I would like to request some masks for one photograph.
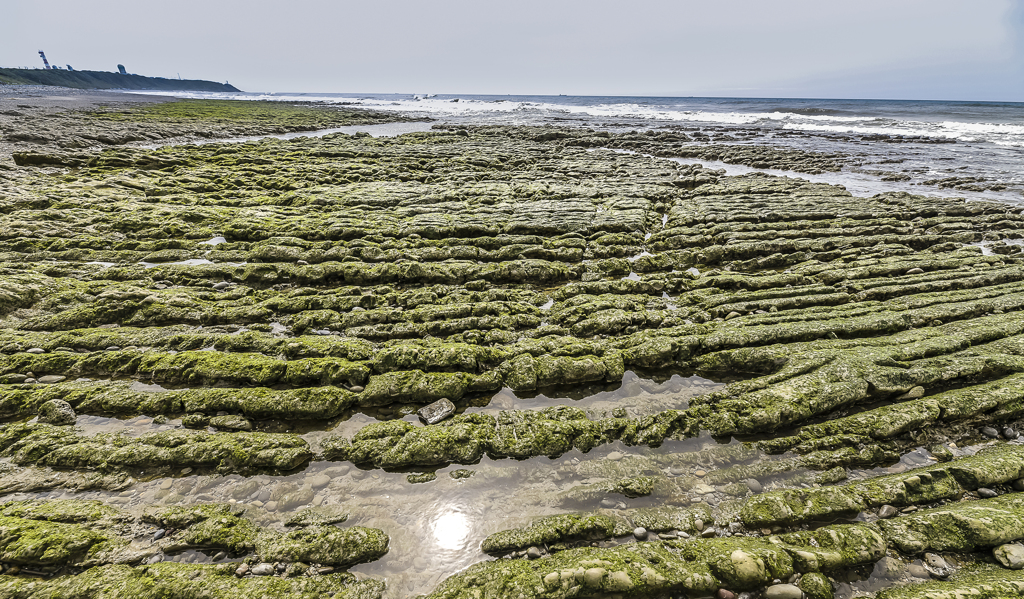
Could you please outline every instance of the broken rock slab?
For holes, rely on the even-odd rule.
[[[455,406],[448,398],[443,398],[423,407],[417,411],[417,414],[426,424],[431,425],[441,421],[455,413]]]

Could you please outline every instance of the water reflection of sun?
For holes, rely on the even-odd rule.
[[[448,550],[458,550],[463,548],[465,544],[470,531],[470,524],[466,515],[459,510],[451,510],[438,517],[433,526],[433,531],[435,542],[440,548]]]

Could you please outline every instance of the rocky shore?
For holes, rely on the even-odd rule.
[[[335,107],[190,101],[88,110],[23,109],[1,122],[10,156],[0,173],[0,595],[22,598],[131,596],[202,597],[701,597],[766,599],[1024,597],[1024,298],[1024,213],[1010,205],[893,193],[857,198],[841,187],[758,173],[736,176],[669,158],[711,160],[821,174],[850,165],[850,157],[753,145],[706,144],[692,135],[547,127],[446,127],[389,138],[359,134],[140,148],[131,145],[259,135],[383,122],[388,116]]]

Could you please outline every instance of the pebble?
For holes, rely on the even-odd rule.
[[[1024,491],[1024,478],[1016,480],[1012,484],[1012,488],[1016,491]]]
[[[41,348],[31,348],[27,350],[27,353],[32,354],[41,354],[45,353],[45,350]]]
[[[707,475],[707,472],[703,470],[698,470],[694,472],[695,476],[699,477],[703,477]]]
[[[261,563],[254,566],[251,570],[252,574],[258,576],[268,576],[274,574],[274,568],[272,564],[266,563]]]
[[[999,438],[999,433],[996,428],[990,427],[984,427],[980,429],[981,434],[989,438]]]
[[[527,550],[526,555],[528,559],[536,559],[540,558],[543,554],[542,550],[535,546],[532,546]]]
[[[364,390],[364,386],[357,386],[359,385],[351,387],[350,391],[354,393],[360,393]]]
[[[909,269],[906,273],[908,275],[922,274],[926,271],[918,267],[914,267],[916,268]]]
[[[892,518],[898,513],[897,509],[893,506],[889,505],[883,505],[880,509],[878,513],[879,518],[884,519]]]
[[[621,460],[624,456],[621,452],[613,451],[607,455],[607,459],[611,461],[617,461]]]
[[[227,553],[223,551],[221,551],[214,555],[213,558],[214,561],[219,561],[224,559],[227,557]]]
[[[706,529],[701,533],[701,537],[706,538],[712,538],[716,536],[716,531],[712,528],[710,527]]]
[[[455,405],[448,398],[442,398],[419,409],[416,413],[424,423],[431,425],[441,421],[455,413],[456,409]]]
[[[764,593],[765,599],[802,599],[803,593],[796,585],[788,584],[775,584],[767,588]]]
[[[311,477],[307,479],[310,485],[314,488],[321,488],[329,484],[331,479],[328,475],[324,474],[320,474]]]
[[[751,478],[744,481],[750,491],[754,493],[761,493],[763,490],[763,486],[758,480]]]
[[[994,548],[993,554],[1000,564],[1006,568],[1014,570],[1019,570],[1024,569],[1024,545],[1018,544],[1005,544]]]
[[[65,376],[55,375],[46,375],[37,379],[39,383],[46,384],[51,384],[58,383],[65,380],[66,378]]]
[[[991,489],[985,488],[978,488],[977,492],[980,498],[993,498],[999,495],[997,492]]]
[[[235,574],[240,577],[243,576],[249,572],[249,566],[243,563],[236,569]]]
[[[213,285],[213,289],[217,290],[221,290],[226,288],[230,285],[226,282],[219,282]]]
[[[104,349],[107,351],[119,351],[121,348],[118,346],[108,346],[108,347]]]
[[[924,556],[924,566],[926,570],[932,577],[939,578],[947,578],[951,572],[951,568],[941,556],[931,553],[926,553]]]
[[[166,534],[166,530],[164,529],[159,529],[154,533],[153,538],[154,541],[162,539]]]
[[[684,474],[685,474],[685,470],[683,468],[677,467],[671,467],[669,470],[669,474],[673,476],[680,476]]]
[[[716,599],[736,599],[736,594],[728,590],[724,589],[719,589],[716,594]]]
[[[1006,439],[1010,440],[1014,440],[1018,438],[1019,434],[1016,430],[1011,427],[1005,427],[1003,430],[1003,435]]]
[[[646,540],[648,535],[648,531],[642,527],[638,527],[633,530],[633,535],[637,540],[642,541]]]
[[[900,577],[906,571],[907,567],[905,563],[898,559],[887,556],[878,562],[875,567],[875,570],[880,576],[891,579]]]

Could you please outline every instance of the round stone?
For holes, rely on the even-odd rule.
[[[560,577],[558,572],[551,572],[544,577],[543,581],[546,587],[551,588],[558,586],[560,582]]]
[[[258,576],[269,576],[274,574],[275,570],[273,565],[269,563],[261,563],[254,566],[251,570],[252,574]]]
[[[900,577],[906,571],[907,567],[905,563],[898,559],[886,556],[876,564],[874,574],[881,577],[892,579]]]
[[[925,579],[930,577],[929,573],[922,565],[918,564],[911,564],[907,567],[907,571],[912,577]]]
[[[892,518],[898,513],[897,509],[893,506],[889,505],[883,505],[880,509],[878,513],[879,518],[884,519]]]
[[[53,384],[58,383],[64,381],[66,377],[59,375],[45,375],[37,379],[39,383],[44,384]]]
[[[542,550],[535,546],[531,546],[526,552],[526,556],[530,559],[536,559],[540,558],[543,554]]]
[[[999,495],[997,492],[991,489],[985,488],[980,488],[977,490],[979,497],[984,498],[993,498]]]
[[[765,590],[764,595],[766,599],[802,599],[803,593],[800,588],[792,584],[777,584],[769,587]]]
[[[249,566],[243,563],[236,569],[235,574],[240,577],[243,576],[249,572]]]
[[[607,459],[611,461],[617,461],[621,460],[624,456],[621,452],[614,451],[608,454]]]
[[[716,599],[736,599],[736,594],[726,589],[719,589],[716,594]]]
[[[314,488],[321,488],[329,484],[331,479],[328,475],[324,474],[320,474],[310,477],[308,480],[309,484]]]
[[[993,554],[1000,564],[1006,568],[1013,570],[1019,570],[1024,569],[1024,545],[1018,544],[1005,544],[994,548]]]
[[[751,478],[744,481],[750,491],[754,493],[761,493],[763,490],[763,486],[758,480]]]
[[[34,354],[42,354],[46,351],[41,348],[31,348],[27,350],[27,353]]]
[[[642,541],[646,540],[648,535],[648,531],[642,527],[638,527],[633,530],[633,535],[637,540]]]
[[[999,433],[996,428],[990,427],[984,427],[980,429],[981,434],[989,438],[995,438],[999,437]]]
[[[693,474],[698,477],[702,477],[706,476],[707,472],[704,470],[698,470]]]
[[[1012,488],[1016,491],[1024,491],[1024,479],[1018,479],[1012,483]]]
[[[59,399],[52,399],[41,405],[38,411],[38,422],[45,423],[61,426],[71,425],[75,424],[76,419],[76,415],[70,404],[63,400]]]
[[[1016,430],[1011,427],[1006,427],[1003,431],[1003,435],[1006,439],[1010,440],[1014,440],[1018,438],[1019,434]]]

